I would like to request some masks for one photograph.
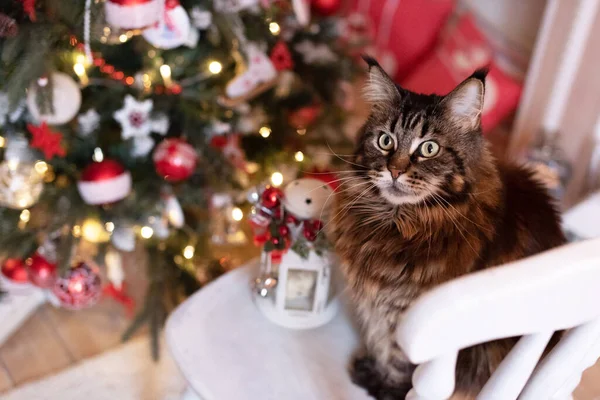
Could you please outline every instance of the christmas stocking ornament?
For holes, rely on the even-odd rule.
[[[246,48],[249,63],[246,71],[229,82],[226,88],[226,94],[228,98],[224,103],[228,103],[234,105],[255,97],[270,88],[275,84],[277,73],[273,64],[267,55],[254,43],[249,43]]]

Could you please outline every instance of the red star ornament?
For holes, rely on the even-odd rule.
[[[56,155],[63,157],[67,154],[61,143],[63,136],[60,132],[53,132],[44,121],[39,127],[28,123],[27,128],[33,137],[30,143],[31,147],[41,150],[47,160],[51,160]]]
[[[279,41],[273,48],[270,55],[270,58],[277,71],[292,69],[294,65],[291,54],[286,44],[282,41]]]

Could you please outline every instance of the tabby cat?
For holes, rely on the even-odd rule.
[[[481,127],[486,71],[480,69],[445,96],[418,94],[396,86],[375,60],[365,57],[370,69],[364,96],[372,105],[371,114],[362,129],[348,175],[336,196],[337,203],[328,232],[343,263],[343,268],[363,332],[364,348],[357,353],[351,367],[351,378],[377,399],[403,399],[411,387],[411,376],[414,369],[395,342],[395,328],[404,310],[424,291],[459,276],[529,256],[562,244],[565,240],[560,228],[559,216],[547,193],[525,168],[514,165],[501,165],[492,157],[481,131]],[[469,397],[476,394],[514,343],[513,339],[495,341],[460,351],[457,367],[457,394]]]

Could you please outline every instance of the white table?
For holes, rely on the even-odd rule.
[[[256,264],[248,266],[231,272],[199,291],[174,311],[167,322],[166,335],[170,351],[192,390],[202,398],[208,400],[363,400],[370,398],[365,391],[351,383],[347,370],[347,365],[358,342],[358,336],[347,314],[342,312],[330,323],[320,328],[304,331],[281,328],[268,321],[258,310],[252,301],[250,284]]]

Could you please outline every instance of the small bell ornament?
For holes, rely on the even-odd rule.
[[[105,5],[105,10],[106,20],[109,25],[118,29],[143,29],[152,26],[158,22],[161,9],[161,0],[106,0]]]

